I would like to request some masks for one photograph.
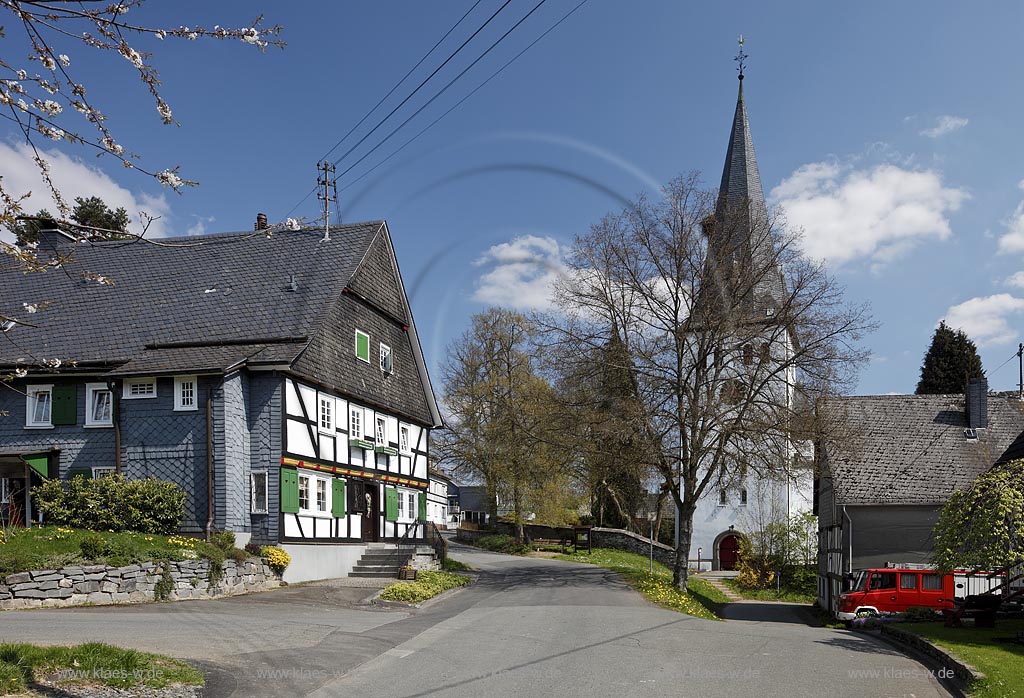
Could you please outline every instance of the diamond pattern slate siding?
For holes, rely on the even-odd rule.
[[[270,510],[268,514],[248,514],[253,541],[257,543],[272,543],[278,540],[278,517],[276,513],[278,498],[279,479],[277,475],[282,453],[281,429],[282,425],[282,379],[278,374],[250,374],[248,410],[250,467],[252,471],[268,471],[268,495]]]

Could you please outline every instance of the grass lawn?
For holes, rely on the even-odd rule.
[[[467,571],[472,569],[470,566],[447,555],[442,566],[443,571],[450,572]]]
[[[41,689],[40,694],[51,695],[46,686],[62,686],[75,683],[98,684],[121,688],[147,687],[160,688],[173,684],[204,685],[204,679],[201,672],[181,661],[167,657],[120,648],[100,643],[90,643],[68,647],[42,647],[26,644],[0,643],[0,694],[19,694],[28,690]]]
[[[649,557],[614,549],[595,548],[591,554],[583,553],[560,555],[554,559],[593,564],[607,568],[619,574],[649,600],[661,606],[705,619],[717,619],[716,612],[719,606],[728,602],[726,596],[703,580],[691,576],[688,581],[688,593],[681,592],[672,585],[672,574],[671,569],[655,561],[653,577],[649,572]]]
[[[1024,620],[998,620],[994,629],[976,628],[969,625],[959,628],[947,628],[941,623],[903,623],[898,628],[915,633],[948,650],[986,675],[986,679],[970,687],[971,695],[977,698],[1003,698],[1024,697],[1024,645],[1000,642],[995,638],[1013,638],[1018,631],[1024,631]]]
[[[735,579],[725,578],[721,580],[732,590],[745,599],[765,601],[778,601],[805,604],[814,604],[816,599],[815,594],[788,588],[783,588],[781,592],[774,589],[747,589],[737,584]]]
[[[384,600],[415,604],[433,597],[447,590],[463,586],[470,582],[470,578],[465,576],[442,571],[427,571],[418,573],[417,581],[401,581],[384,588],[379,597]]]
[[[0,576],[28,570],[55,569],[64,566],[86,564],[107,564],[113,566],[121,566],[164,559],[179,561],[207,556],[211,546],[202,540],[175,535],[99,532],[53,526],[10,529],[0,533]],[[98,554],[85,556],[80,545],[84,538],[102,538]],[[237,553],[242,558],[242,550]]]

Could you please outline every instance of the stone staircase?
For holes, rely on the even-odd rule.
[[[397,578],[401,567],[408,563],[413,551],[407,548],[400,552],[397,545],[386,543],[368,543],[364,553],[348,575],[352,577],[375,578]]]

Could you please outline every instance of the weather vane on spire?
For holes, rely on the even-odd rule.
[[[744,39],[741,33],[738,38],[739,51],[734,59],[738,64],[738,68],[737,66],[739,80],[743,80],[744,76],[745,62],[749,56],[743,51]]]

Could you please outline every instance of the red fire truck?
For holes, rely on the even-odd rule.
[[[903,612],[912,607],[933,608],[936,612],[954,608],[954,599],[962,599],[969,595],[984,594],[998,586],[1002,579],[1002,575],[975,574],[960,570],[942,574],[929,567],[921,566],[901,566],[862,570],[857,574],[851,588],[839,596],[836,617],[841,620],[850,621],[862,613],[878,615]]]

